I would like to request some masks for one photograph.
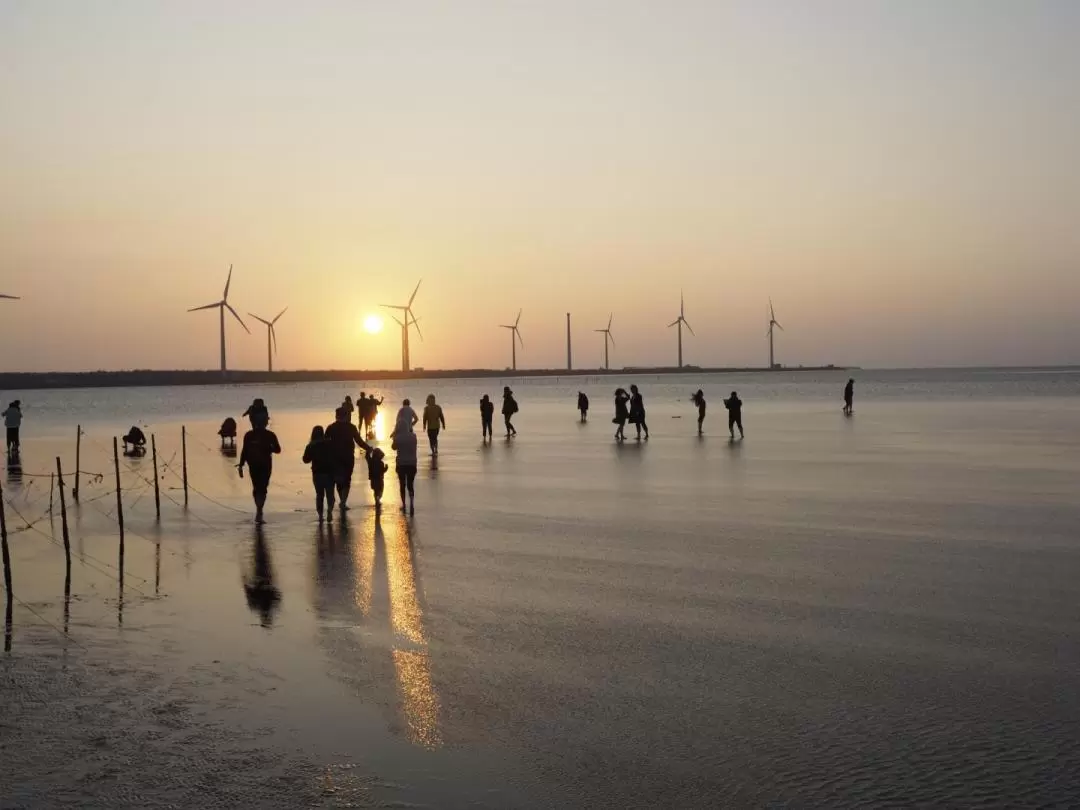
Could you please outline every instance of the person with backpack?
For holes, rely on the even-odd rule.
[[[401,426],[395,433],[392,443],[392,449],[396,450],[396,470],[399,481],[402,513],[406,513],[406,493],[408,496],[408,510],[410,514],[414,514],[415,482],[418,464],[417,451],[417,437],[411,426]]]
[[[316,501],[316,509],[320,524],[324,518],[324,501],[326,508],[326,520],[332,520],[332,513],[335,503],[335,469],[334,448],[326,438],[324,428],[319,424],[312,428],[310,441],[306,447],[302,458],[303,463],[311,465],[312,477]]]
[[[493,424],[494,404],[490,399],[489,395],[485,394],[480,401],[480,408],[482,427],[482,433],[484,441],[491,440],[493,432]]]
[[[729,431],[732,441],[734,438],[734,429],[737,425],[740,433],[740,439],[744,438],[744,434],[742,420],[742,407],[743,403],[735,391],[731,391],[731,395],[728,399],[724,400],[724,404],[728,411],[729,421]]]
[[[587,422],[589,406],[589,397],[583,392],[578,392],[577,406],[580,413],[580,421],[583,423]]]
[[[503,403],[502,412],[507,432],[506,434],[507,438],[517,435],[517,432],[511,421],[513,416],[518,412],[519,408],[512,391],[509,387],[505,385],[503,395]]]

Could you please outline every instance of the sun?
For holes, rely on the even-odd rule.
[[[363,325],[366,332],[370,334],[376,334],[382,331],[384,325],[384,321],[380,316],[373,314],[366,316],[363,321]]]

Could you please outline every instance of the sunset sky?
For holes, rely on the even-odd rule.
[[[428,368],[505,367],[510,355],[506,324],[523,308],[521,367],[564,365],[565,312],[574,313],[576,364],[599,366],[608,314],[614,311],[612,366],[673,364],[680,287],[696,338],[686,336],[685,362],[701,365],[765,365],[768,296],[783,327],[776,349],[783,364],[927,365],[1080,363],[1080,2],[1023,0],[723,2],[609,0],[261,2],[0,0],[0,290],[25,300],[0,303],[0,370],[217,367],[217,313],[185,310],[219,300],[229,264],[235,265],[231,303],[267,318],[289,305],[279,326],[280,368],[394,368],[399,364],[399,330],[366,335],[361,322],[382,303],[402,303],[422,276],[416,307],[426,341],[413,345],[413,364]],[[265,367],[265,331],[250,319],[253,337],[229,326],[231,367]]]

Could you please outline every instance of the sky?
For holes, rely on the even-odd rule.
[[[576,366],[599,366],[608,316],[614,314],[611,366],[674,365],[680,290],[686,298],[685,362],[705,366],[762,366],[768,362],[767,311],[770,296],[784,331],[777,333],[777,361],[787,365],[914,366],[1080,364],[1080,3],[1001,0],[824,0],[817,2],[654,0],[211,2],[200,0],[0,0],[0,291],[24,300],[0,303],[0,371],[218,367],[217,313],[185,311],[220,299],[229,265],[235,266],[230,301],[253,329],[227,326],[231,368],[266,368],[265,330],[246,313],[271,317],[283,308],[276,368],[399,368],[401,331],[393,324],[372,336],[361,325],[382,303],[402,304],[422,277],[415,308],[425,340],[413,340],[413,365],[429,368],[503,368],[510,364],[509,334],[498,327],[522,311],[519,368],[565,365],[565,313],[572,312]]]

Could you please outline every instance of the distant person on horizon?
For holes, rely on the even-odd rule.
[[[744,434],[742,420],[742,407],[743,403],[739,398],[736,391],[732,391],[731,395],[728,399],[724,400],[724,404],[728,411],[729,431],[732,440],[734,437],[734,429],[737,425],[740,435],[740,439],[744,438]]]
[[[644,440],[649,440],[649,432],[646,420],[646,414],[643,399],[636,384],[631,384],[631,396],[629,410],[629,421],[635,424],[638,442],[642,439],[642,429],[645,433]]]
[[[853,412],[853,403],[854,383],[854,379],[849,379],[844,389],[844,414],[850,416]]]
[[[440,428],[445,430],[446,424],[443,409],[436,402],[434,394],[428,394],[423,414],[423,426],[427,430],[432,456],[438,456],[438,439]]]
[[[615,416],[612,422],[618,426],[614,437],[616,441],[621,441],[625,439],[624,431],[625,425],[629,417],[628,405],[630,398],[624,388],[616,388],[614,395]]]
[[[319,424],[312,428],[310,440],[305,449],[302,459],[305,464],[310,464],[316,499],[316,507],[319,523],[324,520],[324,500],[326,508],[326,520],[332,520],[332,513],[335,503],[335,467],[334,448],[330,441],[326,439],[324,428]]]
[[[391,438],[399,432],[405,430],[412,431],[415,425],[419,422],[419,418],[411,405],[411,401],[407,398],[405,398],[398,412],[395,421],[395,427],[391,434]]]
[[[397,453],[395,466],[399,481],[402,513],[406,513],[406,493],[408,497],[409,511],[412,515],[415,511],[414,502],[415,493],[414,488],[418,462],[417,453],[417,437],[411,426],[400,426],[393,438],[392,447]]]
[[[252,429],[247,432],[244,437],[240,459],[237,468],[242,479],[244,465],[248,466],[253,492],[253,497],[256,509],[255,523],[260,524],[264,522],[263,513],[272,472],[273,455],[281,453],[281,447],[277,437],[273,432],[267,429],[268,416],[263,410],[251,414]]]
[[[368,399],[365,392],[361,391],[355,403],[357,418],[357,423],[358,427],[361,431],[361,435],[366,437],[366,426],[368,410]]]
[[[694,405],[698,408],[698,436],[703,435],[703,424],[706,414],[706,400],[702,390],[698,389],[696,393],[692,395],[691,400]]]
[[[326,428],[325,435],[333,449],[335,486],[336,486],[340,512],[348,511],[347,501],[351,488],[351,480],[355,464],[354,445],[359,447],[367,453],[372,449],[361,437],[357,428],[352,422],[348,410],[342,405],[335,412],[336,421]]]
[[[580,421],[583,423],[587,422],[587,418],[589,406],[589,400],[587,395],[583,392],[578,391],[578,402],[577,406],[580,413]]]
[[[376,514],[381,513],[381,502],[384,491],[385,481],[385,474],[388,470],[388,466],[385,462],[385,453],[379,448],[374,448],[367,458],[368,475],[375,502]]]
[[[18,454],[20,447],[20,431],[23,415],[21,409],[21,400],[15,400],[10,403],[8,407],[3,413],[6,430],[6,443],[8,454]]]
[[[504,386],[502,412],[507,432],[505,437],[510,438],[517,435],[517,432],[511,421],[513,416],[518,412],[519,407],[509,386]]]
[[[489,395],[484,394],[480,401],[480,408],[482,427],[482,434],[485,441],[491,440],[493,435],[493,426],[494,404],[490,399]]]
[[[367,425],[366,428],[366,434],[368,438],[374,438],[375,432],[375,427],[379,408],[384,400],[382,397],[377,398],[373,393],[367,400],[365,412],[364,410]]]

